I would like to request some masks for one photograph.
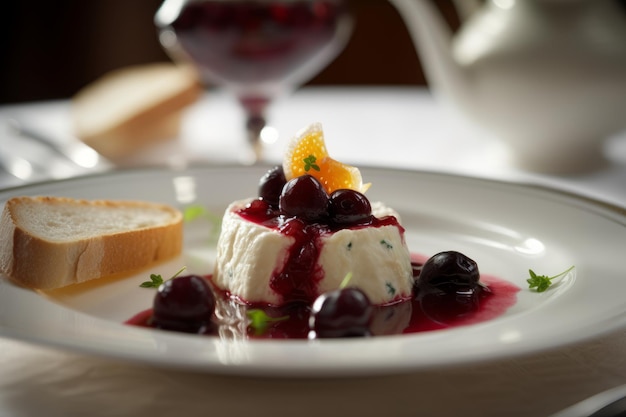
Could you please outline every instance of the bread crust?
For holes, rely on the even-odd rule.
[[[157,262],[172,258],[182,253],[183,237],[183,224],[181,212],[167,205],[136,201],[78,200],[60,197],[16,197],[7,201],[0,217],[0,271],[22,286],[43,290],[51,290],[69,285],[130,272],[147,267]],[[70,205],[77,210],[88,207],[140,208],[148,208],[161,210],[169,214],[169,221],[163,224],[104,234],[99,234],[86,238],[64,241],[56,241],[44,236],[38,236],[28,231],[19,223],[17,213],[25,203],[47,205]]]

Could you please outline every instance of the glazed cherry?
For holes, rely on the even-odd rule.
[[[357,191],[349,189],[340,189],[334,191],[330,196],[329,212],[331,221],[338,225],[350,225],[365,224],[371,221],[372,216],[370,203],[366,196]]]
[[[362,337],[371,335],[370,325],[372,320],[374,309],[367,295],[359,288],[348,287],[321,294],[313,304],[309,324],[311,331],[310,338],[319,338]]]
[[[286,183],[286,180],[282,166],[275,166],[275,167],[266,172],[259,182],[259,197],[274,208],[278,208],[280,196],[283,188]]]
[[[315,177],[308,175],[303,175],[292,179],[286,183],[282,190],[279,201],[279,207],[281,212],[289,217],[296,216],[307,222],[318,222],[328,217],[328,212],[329,198],[321,183]]]
[[[215,298],[206,279],[197,275],[187,275],[165,281],[159,288],[153,303],[153,314],[152,323],[156,328],[192,333],[202,333],[212,327],[212,317],[216,306]]]
[[[422,267],[416,282],[417,289],[421,291],[428,291],[433,290],[442,291],[446,293],[462,293],[479,288],[479,281],[480,275],[476,262],[460,252],[452,251],[445,251],[434,255],[426,261]]]

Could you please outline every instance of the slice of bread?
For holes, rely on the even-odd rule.
[[[183,110],[198,99],[203,90],[195,70],[187,66],[164,62],[125,67],[109,72],[77,92],[72,99],[72,115],[75,135],[103,155],[113,160],[127,156],[150,144],[163,140],[177,137],[181,126]]]
[[[50,290],[85,281],[128,273],[147,267],[157,262],[174,257],[182,252],[183,220],[181,212],[167,205],[135,201],[81,200],[59,197],[16,197],[7,201],[0,218],[0,271],[20,285],[41,290]]]

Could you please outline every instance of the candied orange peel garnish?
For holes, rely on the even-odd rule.
[[[298,132],[289,143],[283,159],[283,169],[287,180],[306,174],[311,175],[319,180],[328,194],[338,189],[352,189],[364,193],[370,187],[371,183],[363,184],[361,173],[358,168],[337,161],[330,157],[327,150],[321,123],[313,123]]]

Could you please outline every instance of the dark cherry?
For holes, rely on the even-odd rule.
[[[198,275],[187,275],[165,281],[159,288],[153,302],[153,326],[163,329],[192,333],[201,333],[212,326],[212,318],[216,303],[214,295],[206,279]]]
[[[337,189],[330,196],[329,212],[331,221],[338,225],[344,226],[349,225],[365,224],[371,221],[372,216],[370,203],[366,196],[357,191],[349,189]]]
[[[370,326],[372,321],[374,309],[368,297],[362,290],[352,287],[348,287],[321,294],[313,304],[309,324],[311,331],[311,337],[322,338],[356,337],[371,336]]]
[[[417,275],[415,287],[416,297],[425,316],[433,322],[446,325],[451,325],[457,320],[472,314],[479,309],[481,297],[491,293],[490,289],[479,282],[480,276],[477,263],[460,252],[452,251],[436,253],[424,263],[419,272],[414,269],[414,276]]]
[[[426,261],[422,267],[417,280],[416,278],[416,286],[418,291],[429,291],[434,290],[446,293],[462,293],[479,288],[479,281],[480,275],[476,262],[460,252],[452,251],[446,251],[435,254]]]
[[[315,222],[320,221],[328,217],[328,212],[329,198],[321,183],[315,177],[308,175],[303,175],[292,179],[286,183],[282,190],[279,201],[279,207],[281,212],[290,217],[298,217],[307,222]]]
[[[283,167],[279,165],[272,168],[264,174],[259,183],[259,197],[274,208],[278,208],[280,196],[283,188],[286,183],[286,179],[284,174]]]

